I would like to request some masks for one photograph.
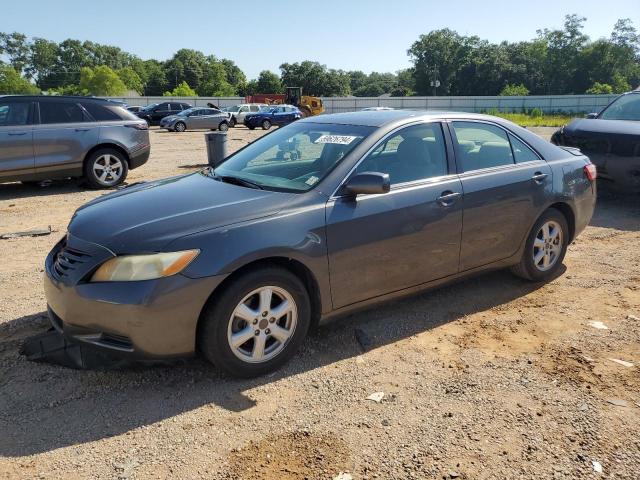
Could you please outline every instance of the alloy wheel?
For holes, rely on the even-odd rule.
[[[235,356],[247,363],[262,363],[270,360],[282,352],[293,335],[297,324],[298,318],[297,306],[293,297],[287,290],[276,286],[265,286],[254,290],[243,298],[234,310],[229,319],[227,337],[228,344]]]
[[[121,160],[112,154],[105,153],[105,154],[99,156],[95,161],[93,165],[93,171],[96,179],[103,185],[108,186],[116,184],[122,175],[123,171],[123,166]]]
[[[552,268],[556,263],[562,251],[563,243],[563,234],[561,226],[557,222],[550,220],[543,224],[540,228],[533,242],[533,262],[536,268],[541,271],[546,271]]]

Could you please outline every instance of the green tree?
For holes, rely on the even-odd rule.
[[[354,92],[353,92],[355,96],[362,97],[377,97],[386,93],[385,85],[379,81],[375,83],[368,83],[364,85],[359,88]]]
[[[35,94],[39,93],[39,89],[25,78],[21,76],[19,72],[10,65],[0,65],[0,94]]]
[[[92,69],[88,67],[81,68],[79,86],[81,90],[93,95],[102,96],[115,96],[124,94],[127,89],[126,85],[120,78],[117,73],[107,66],[102,65]]]
[[[282,84],[278,75],[268,70],[263,70],[259,75],[256,82],[256,87],[257,93],[283,93],[284,89]]]
[[[29,47],[26,35],[16,32],[9,34],[0,32],[0,55],[5,55],[8,57],[9,63],[18,73],[22,73],[22,72],[28,64],[29,54]]]
[[[408,52],[413,63],[416,91],[421,95],[432,94],[433,89],[430,83],[434,80],[440,80],[439,95],[454,95],[458,93],[459,73],[462,68],[468,61],[471,56],[473,49],[477,47],[479,41],[479,37],[466,37],[446,28],[433,31],[425,35],[421,35],[417,41],[413,43]]]
[[[613,89],[611,85],[607,84],[604,84],[597,82],[588,89],[586,91],[587,94],[611,94],[613,93]]]
[[[191,88],[184,80],[177,86],[172,90],[163,93],[163,96],[182,97],[193,97],[198,96],[196,91]]]
[[[342,96],[350,94],[350,78],[347,72],[339,70],[329,70],[326,66],[317,62],[309,61],[304,61],[297,63],[285,63],[280,66],[281,74],[281,81],[284,86],[295,87],[302,87],[304,95],[325,96]]]
[[[499,94],[501,96],[529,96],[529,91],[527,87],[522,84],[514,85],[516,84],[506,84]]]
[[[118,76],[122,81],[125,85],[127,89],[132,90],[140,94],[144,91],[144,86],[142,80],[133,68],[129,67],[125,67],[120,69],[116,72]]]

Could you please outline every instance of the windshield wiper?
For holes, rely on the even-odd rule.
[[[229,175],[220,175],[215,172],[212,168],[209,168],[208,174],[217,180],[227,183],[234,184],[251,188],[257,189],[264,190],[264,187],[260,184],[240,177]]]

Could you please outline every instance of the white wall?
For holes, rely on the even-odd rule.
[[[599,111],[614,99],[617,95],[565,95],[561,96],[533,96],[511,97],[489,96],[445,97],[322,97],[327,113],[335,113],[361,110],[366,107],[385,106],[401,109],[409,109],[422,110],[429,109],[474,112],[482,112],[494,108],[502,111],[517,112],[539,108],[546,113],[556,112],[579,113],[586,113]],[[208,102],[223,107],[245,102],[243,97],[110,97],[116,100],[120,100],[130,105],[145,105],[170,100],[177,100],[186,102],[196,106],[205,106]]]

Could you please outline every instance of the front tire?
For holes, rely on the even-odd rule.
[[[228,131],[229,128],[229,124],[225,121],[226,122],[221,122],[218,127],[218,130],[222,132],[224,132]]]
[[[269,130],[271,127],[271,122],[268,120],[264,120],[261,125],[262,129],[265,130]]]
[[[236,126],[237,122],[235,118],[236,117],[231,117],[231,119],[229,121],[229,126],[230,128],[234,128]]]
[[[119,151],[112,149],[100,149],[93,153],[87,160],[84,165],[84,177],[91,188],[101,189],[102,188],[110,188],[119,185],[126,179],[128,172],[128,163],[124,155]]]
[[[186,124],[183,122],[177,122],[174,127],[174,131],[180,133],[185,131],[186,129]]]
[[[532,228],[528,236],[520,263],[512,267],[512,272],[519,277],[536,282],[542,282],[547,281],[555,277],[562,266],[569,240],[569,230],[566,217],[559,211],[551,207],[541,215]]]
[[[309,329],[311,312],[309,296],[302,282],[288,270],[276,267],[265,267],[250,272],[234,280],[205,307],[200,322],[198,336],[198,348],[205,358],[231,375],[246,378],[262,375],[275,370],[284,364],[300,347]]]

